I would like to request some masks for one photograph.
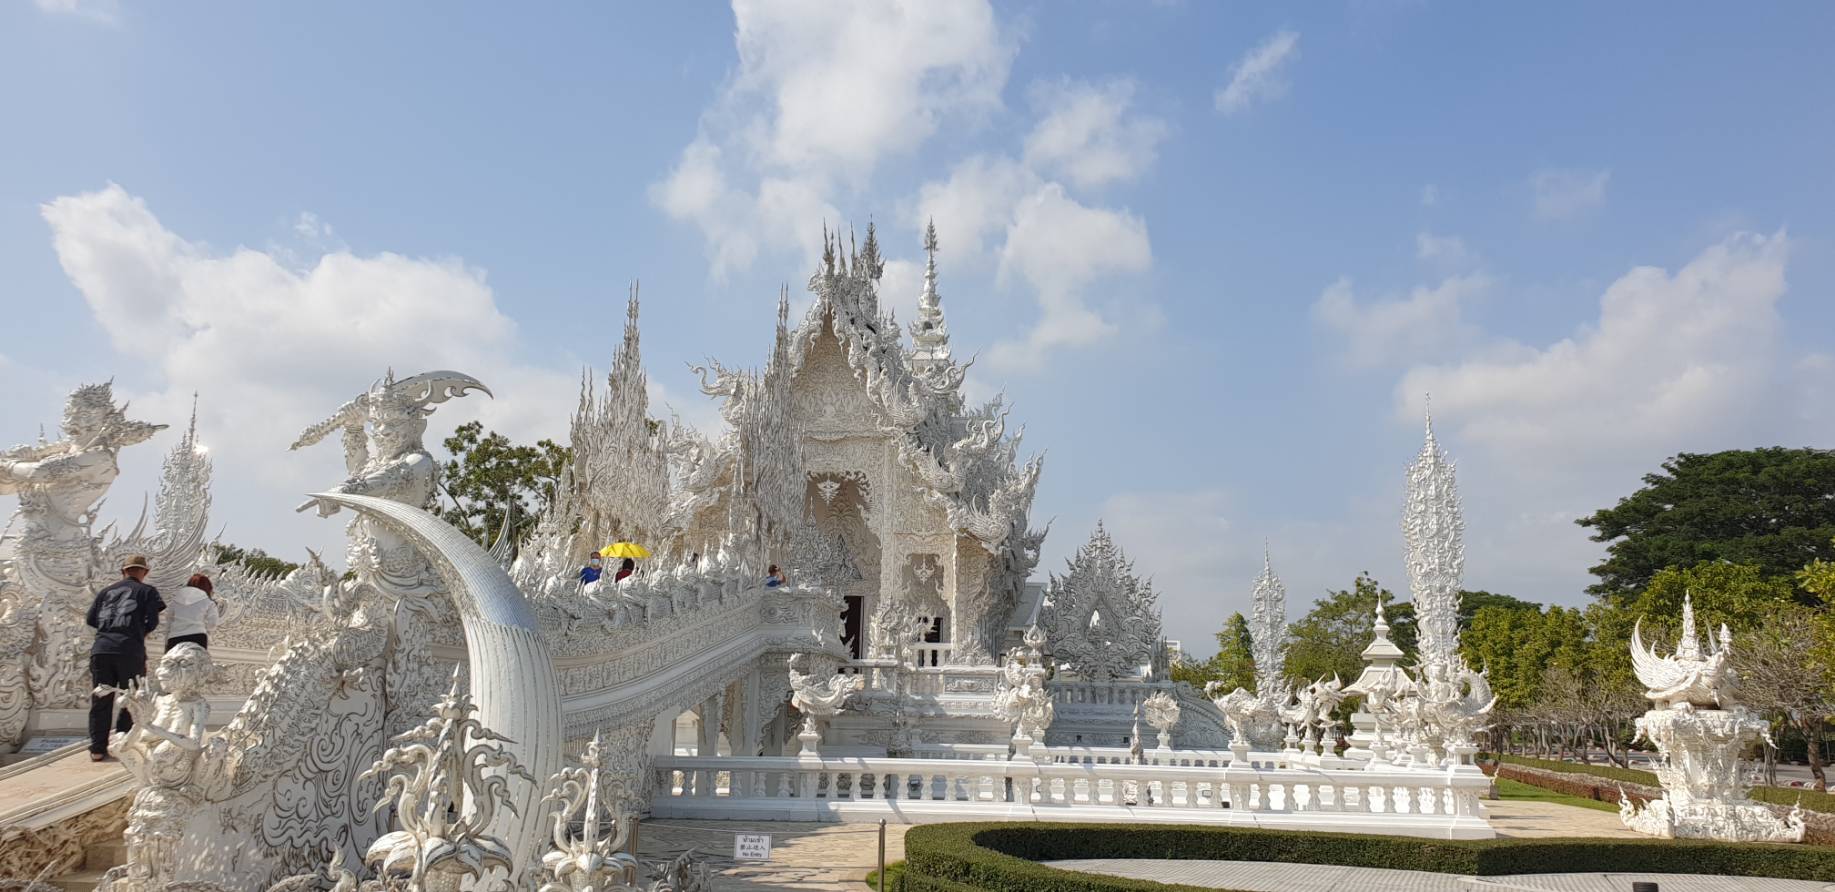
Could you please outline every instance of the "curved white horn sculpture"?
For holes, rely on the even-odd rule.
[[[355,510],[374,519],[419,548],[445,583],[462,619],[467,646],[469,675],[480,722],[490,729],[513,740],[505,746],[536,779],[548,778],[561,767],[563,744],[560,700],[548,648],[533,611],[511,579],[481,546],[428,512],[399,502],[367,496],[321,493],[311,498]],[[508,846],[521,866],[538,861],[532,857],[543,819],[536,805],[538,790],[524,783],[514,783],[516,812],[499,811],[490,832]]]

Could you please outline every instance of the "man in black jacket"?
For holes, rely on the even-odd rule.
[[[95,685],[89,716],[90,749],[92,762],[106,759],[115,698],[114,693],[101,693],[105,689],[127,688],[129,682],[146,676],[145,636],[157,627],[159,614],[166,606],[156,588],[144,582],[149,570],[146,556],[134,555],[123,562],[122,579],[98,593],[87,615],[87,624],[97,630],[91,656],[92,679]],[[124,710],[115,723],[115,730],[125,732],[132,727],[132,717]]]

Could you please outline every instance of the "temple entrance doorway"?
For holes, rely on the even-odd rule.
[[[849,650],[853,660],[863,659],[863,638],[861,634],[864,614],[864,595],[845,595],[845,608],[842,618],[842,640]]]

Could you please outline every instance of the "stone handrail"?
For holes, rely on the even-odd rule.
[[[1381,772],[1304,769],[1217,768],[1204,766],[1098,764],[854,757],[678,758],[656,759],[653,813],[662,818],[860,822],[884,819],[909,823],[951,820],[1149,821],[1375,833],[1457,839],[1494,837],[1478,800],[1490,782],[1480,773],[1432,770]]]

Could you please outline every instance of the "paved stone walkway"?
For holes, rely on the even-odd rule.
[[[1662,874],[1604,873],[1539,874],[1477,878],[1415,871],[1276,863],[1139,859],[1092,859],[1048,862],[1050,866],[1090,873],[1245,892],[1476,892],[1514,892],[1519,889],[1540,892],[1627,892],[1634,881],[1655,881],[1662,892],[1825,892],[1835,885],[1809,881]]]
[[[1498,800],[1485,802],[1487,817],[1499,836],[1508,838],[1582,837],[1599,838],[1647,839],[1647,837],[1625,827],[1616,812],[1584,808],[1552,802],[1528,800]]]
[[[843,890],[847,892],[867,892],[871,888],[861,880],[877,866],[878,825],[776,822],[667,821],[643,822],[639,828],[639,858],[645,861],[669,859],[692,847],[716,872],[713,892],[746,892],[750,890]],[[732,859],[735,833],[771,833],[773,850],[771,862],[736,862]],[[891,864],[904,858],[903,838],[910,825],[888,824],[886,830],[886,861]]]

